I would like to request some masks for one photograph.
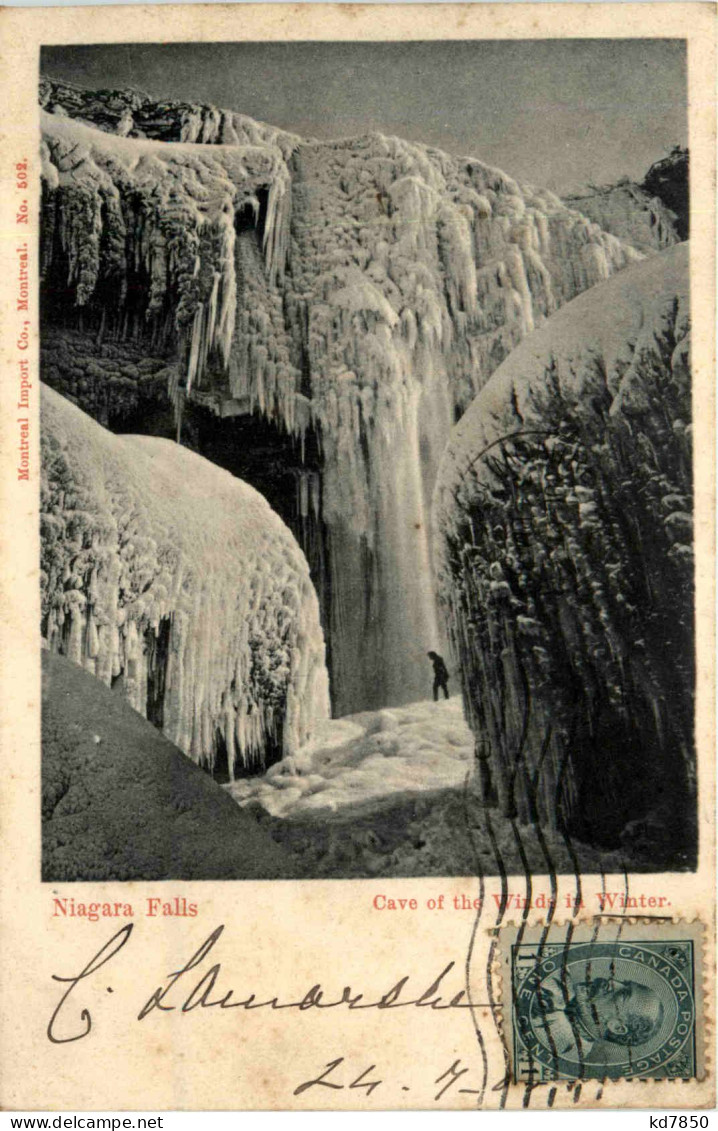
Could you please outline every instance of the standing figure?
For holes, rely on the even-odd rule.
[[[437,702],[439,689],[442,689],[447,700],[449,699],[448,684],[449,673],[442,657],[434,651],[426,653],[432,662],[434,671],[433,694],[433,700]]]

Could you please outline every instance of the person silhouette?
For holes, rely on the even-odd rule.
[[[440,655],[433,651],[426,653],[431,660],[434,672],[433,693],[433,700],[437,702],[439,689],[443,689],[445,699],[449,700],[448,683],[449,674],[443,659]]]

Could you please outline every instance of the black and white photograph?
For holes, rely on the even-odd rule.
[[[48,881],[323,879],[690,872],[697,867],[693,493],[687,64],[684,40],[660,38],[59,44],[40,49],[42,192],[40,217],[42,774],[42,879]]]

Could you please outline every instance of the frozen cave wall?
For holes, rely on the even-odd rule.
[[[41,575],[43,640],[50,650],[65,654],[108,685],[123,692],[133,707],[156,725],[193,760],[231,778],[295,752],[308,739],[314,721],[329,716],[328,681],[317,599],[305,560],[293,536],[256,490],[199,456],[164,438],[112,435],[55,391],[42,387]]]
[[[329,649],[334,711],[338,714],[425,697],[427,689],[426,651],[442,642],[432,578],[430,503],[438,462],[454,422],[516,344],[565,302],[641,256],[549,192],[522,185],[483,163],[378,134],[334,142],[304,141],[215,108],[155,103],[133,92],[85,92],[50,82],[43,87],[44,113],[43,326],[68,339],[67,361],[47,342],[44,374],[51,383],[119,430],[119,400],[136,431],[140,417],[172,413],[187,443],[212,445],[207,417],[236,422],[245,442],[244,420],[260,416],[276,431],[277,452],[293,445],[291,481],[282,515],[301,540],[318,586]],[[145,349],[146,368],[118,361],[112,350]],[[167,376],[167,389],[151,411],[152,390]],[[236,471],[235,458],[227,446],[225,466]],[[261,465],[252,481],[264,492]]]
[[[465,711],[476,738],[477,782],[486,802],[525,822],[537,822],[600,844],[615,845],[643,835],[668,838],[687,864],[695,850],[694,678],[690,333],[688,293],[688,248],[685,244],[654,257],[570,303],[545,328],[520,345],[488,383],[454,431],[442,462],[434,501],[441,594],[462,676]]]

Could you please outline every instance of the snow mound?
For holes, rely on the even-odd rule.
[[[225,751],[231,776],[236,764],[263,763],[268,750],[291,755],[308,739],[314,720],[328,715],[328,686],[317,600],[305,560],[292,535],[258,492],[202,458],[168,440],[135,436],[115,437],[50,389],[42,388],[42,590],[43,636],[50,650],[63,652],[108,685],[120,684],[132,706],[162,728],[167,737],[194,760],[212,766]]]
[[[247,813],[240,813],[223,789],[118,696],[68,659],[44,652],[42,658],[42,880],[57,883],[122,881],[291,878],[298,873],[293,861]]]
[[[274,817],[295,817],[315,814],[319,818],[347,815],[387,800],[395,801],[405,795],[462,787],[472,767],[474,738],[464,721],[460,697],[437,703],[428,701],[325,721],[316,726],[312,739],[292,757],[274,765],[263,778],[244,778],[229,784],[226,788],[241,807],[257,802]]]
[[[493,376],[456,427],[443,458],[434,499],[439,585],[452,643],[461,664],[467,718],[476,737],[480,788],[508,814],[527,821],[538,815],[551,828],[565,827],[593,843],[614,844],[644,817],[661,822],[681,841],[693,827],[695,757],[693,743],[694,646],[693,629],[691,372],[688,246],[679,244],[574,300],[516,349]]]

